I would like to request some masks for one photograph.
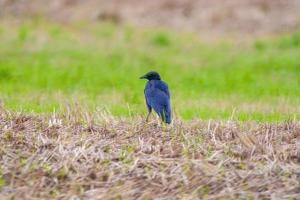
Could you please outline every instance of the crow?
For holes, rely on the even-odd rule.
[[[170,124],[171,122],[171,116],[170,95],[168,87],[168,86],[165,82],[161,80],[160,76],[157,72],[151,71],[146,74],[143,76],[139,78],[142,79],[147,79],[148,81],[145,87],[144,92],[146,103],[148,110],[148,114],[146,118],[147,122],[151,112],[153,108],[156,113],[157,113],[162,120],[164,122]]]

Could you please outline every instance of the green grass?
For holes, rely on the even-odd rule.
[[[10,109],[40,112],[49,112],[75,102],[91,109],[105,109],[118,116],[140,115],[146,112],[143,96],[143,89],[145,82],[137,78],[150,70],[157,70],[170,87],[174,112],[178,117],[186,119],[198,118],[209,119],[227,119],[232,117],[241,120],[276,121],[281,120],[300,119],[300,34],[295,33],[269,38],[237,43],[233,40],[212,42],[203,41],[196,34],[188,33],[176,33],[166,30],[139,28],[128,26],[117,26],[110,24],[82,24],[66,26],[42,22],[30,22],[20,25],[6,23],[2,22],[0,26],[0,37],[1,41],[0,56],[0,78],[1,92],[0,97],[5,107]]]

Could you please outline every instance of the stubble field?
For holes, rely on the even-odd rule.
[[[0,179],[1,189],[0,195],[1,199],[298,199],[300,195],[300,142],[300,123],[294,121],[278,123],[256,123],[252,122],[242,123],[235,121],[195,121],[183,122],[176,119],[170,127],[157,126],[157,121],[153,120],[146,124],[141,118],[129,119],[114,118],[105,113],[88,113],[79,109],[75,110],[67,109],[64,114],[40,115],[30,115],[22,113],[13,113],[1,109],[0,121],[1,163]]]

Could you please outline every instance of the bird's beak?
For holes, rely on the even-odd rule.
[[[144,75],[139,78],[141,79],[146,79],[146,75]]]

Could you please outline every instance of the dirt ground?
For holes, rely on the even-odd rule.
[[[95,22],[100,21],[111,21],[115,23],[127,23],[142,26],[163,26],[170,27],[176,30],[196,31],[203,34],[212,35],[236,34],[247,35],[265,35],[284,32],[295,31],[300,29],[300,0],[194,0],[112,0],[108,1],[102,0],[55,0],[51,1],[43,0],[21,0],[17,1],[13,0],[0,0],[0,17],[3,19],[12,17],[22,19],[36,17],[40,17],[64,23],[83,21]]]

